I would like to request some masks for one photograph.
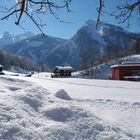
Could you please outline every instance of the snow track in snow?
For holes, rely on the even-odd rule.
[[[115,85],[114,86],[108,85],[103,85],[97,84],[99,85],[95,84],[91,84],[87,83],[89,84],[83,83],[79,83],[67,81],[63,81],[59,79],[59,80],[54,79],[50,78],[52,79],[47,79],[45,80],[50,80],[58,82],[62,82],[63,83],[76,85],[85,86],[93,87],[97,87],[101,88],[99,87],[106,88],[111,88],[122,89],[126,89],[135,90],[133,89],[138,90],[140,90],[140,88],[136,87],[132,88],[134,87],[130,87],[126,86],[128,87],[121,86],[123,87]]]

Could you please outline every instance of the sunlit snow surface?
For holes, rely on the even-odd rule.
[[[106,80],[93,80],[73,78],[49,78],[50,74],[43,73],[34,75],[33,77],[13,76],[9,76],[10,72],[8,76],[0,76],[0,139],[9,140],[20,140],[24,139],[47,140],[140,140],[140,83],[138,82],[116,81]]]

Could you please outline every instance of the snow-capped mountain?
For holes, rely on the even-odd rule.
[[[4,46],[7,45],[20,41],[24,39],[30,38],[30,37],[34,36],[34,34],[30,32],[29,31],[22,34],[17,35],[13,35],[11,34],[7,31],[5,31],[0,37],[0,46]]]
[[[49,55],[50,52],[54,50],[53,49],[57,48],[57,45],[60,44],[65,41],[65,40],[58,38],[51,37],[43,35],[36,35],[31,38],[22,40],[22,41],[14,43],[15,44],[11,44],[3,48],[15,54],[28,57],[31,58],[36,61],[42,62],[47,55]]]
[[[45,57],[45,61],[48,65],[51,61],[51,65],[54,66],[59,64],[63,64],[68,63],[74,67],[77,68],[84,63],[86,63],[90,61],[93,63],[100,59],[106,52],[111,50],[109,49],[110,48],[115,48],[110,51],[116,52],[116,47],[122,49],[127,49],[128,48],[135,42],[134,39],[136,35],[130,32],[126,31],[122,28],[110,24],[104,23],[100,24],[96,30],[96,24],[95,22],[90,20],[91,21],[86,22],[85,26],[81,27],[78,31],[72,38],[57,46],[57,48],[46,56]]]
[[[14,44],[6,46],[7,50],[16,54],[26,56],[31,58],[42,63],[46,63],[49,67],[53,68],[56,65],[69,64],[76,68],[80,67],[82,65],[87,62],[91,61],[92,64],[96,63],[107,51],[110,51],[110,47],[115,49],[113,50],[116,54],[116,48],[126,49],[130,47],[135,41],[135,37],[140,36],[139,34],[135,34],[127,31],[122,28],[107,23],[103,23],[103,21],[96,29],[96,22],[91,20],[90,20],[86,22],[84,26],[80,28],[77,32],[71,39],[67,40],[46,36],[37,35],[29,39],[26,39]]]

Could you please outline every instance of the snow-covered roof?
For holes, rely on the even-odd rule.
[[[1,65],[0,63],[0,67],[4,67]]]
[[[126,63],[122,64],[112,65],[111,68],[118,67],[127,67],[140,66],[140,63]]]
[[[140,62],[133,62],[129,61],[131,62],[123,62],[121,63],[125,65],[128,64],[140,64]]]
[[[56,66],[57,69],[62,70],[72,70],[72,67],[70,66]]]

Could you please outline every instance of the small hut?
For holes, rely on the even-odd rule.
[[[124,63],[116,65],[111,66],[112,70],[112,80],[127,80],[136,81],[140,81],[140,63],[136,63],[126,62],[128,63]]]
[[[52,74],[51,77],[70,77],[71,76],[72,68],[71,66],[56,66],[56,68],[54,69]]]

